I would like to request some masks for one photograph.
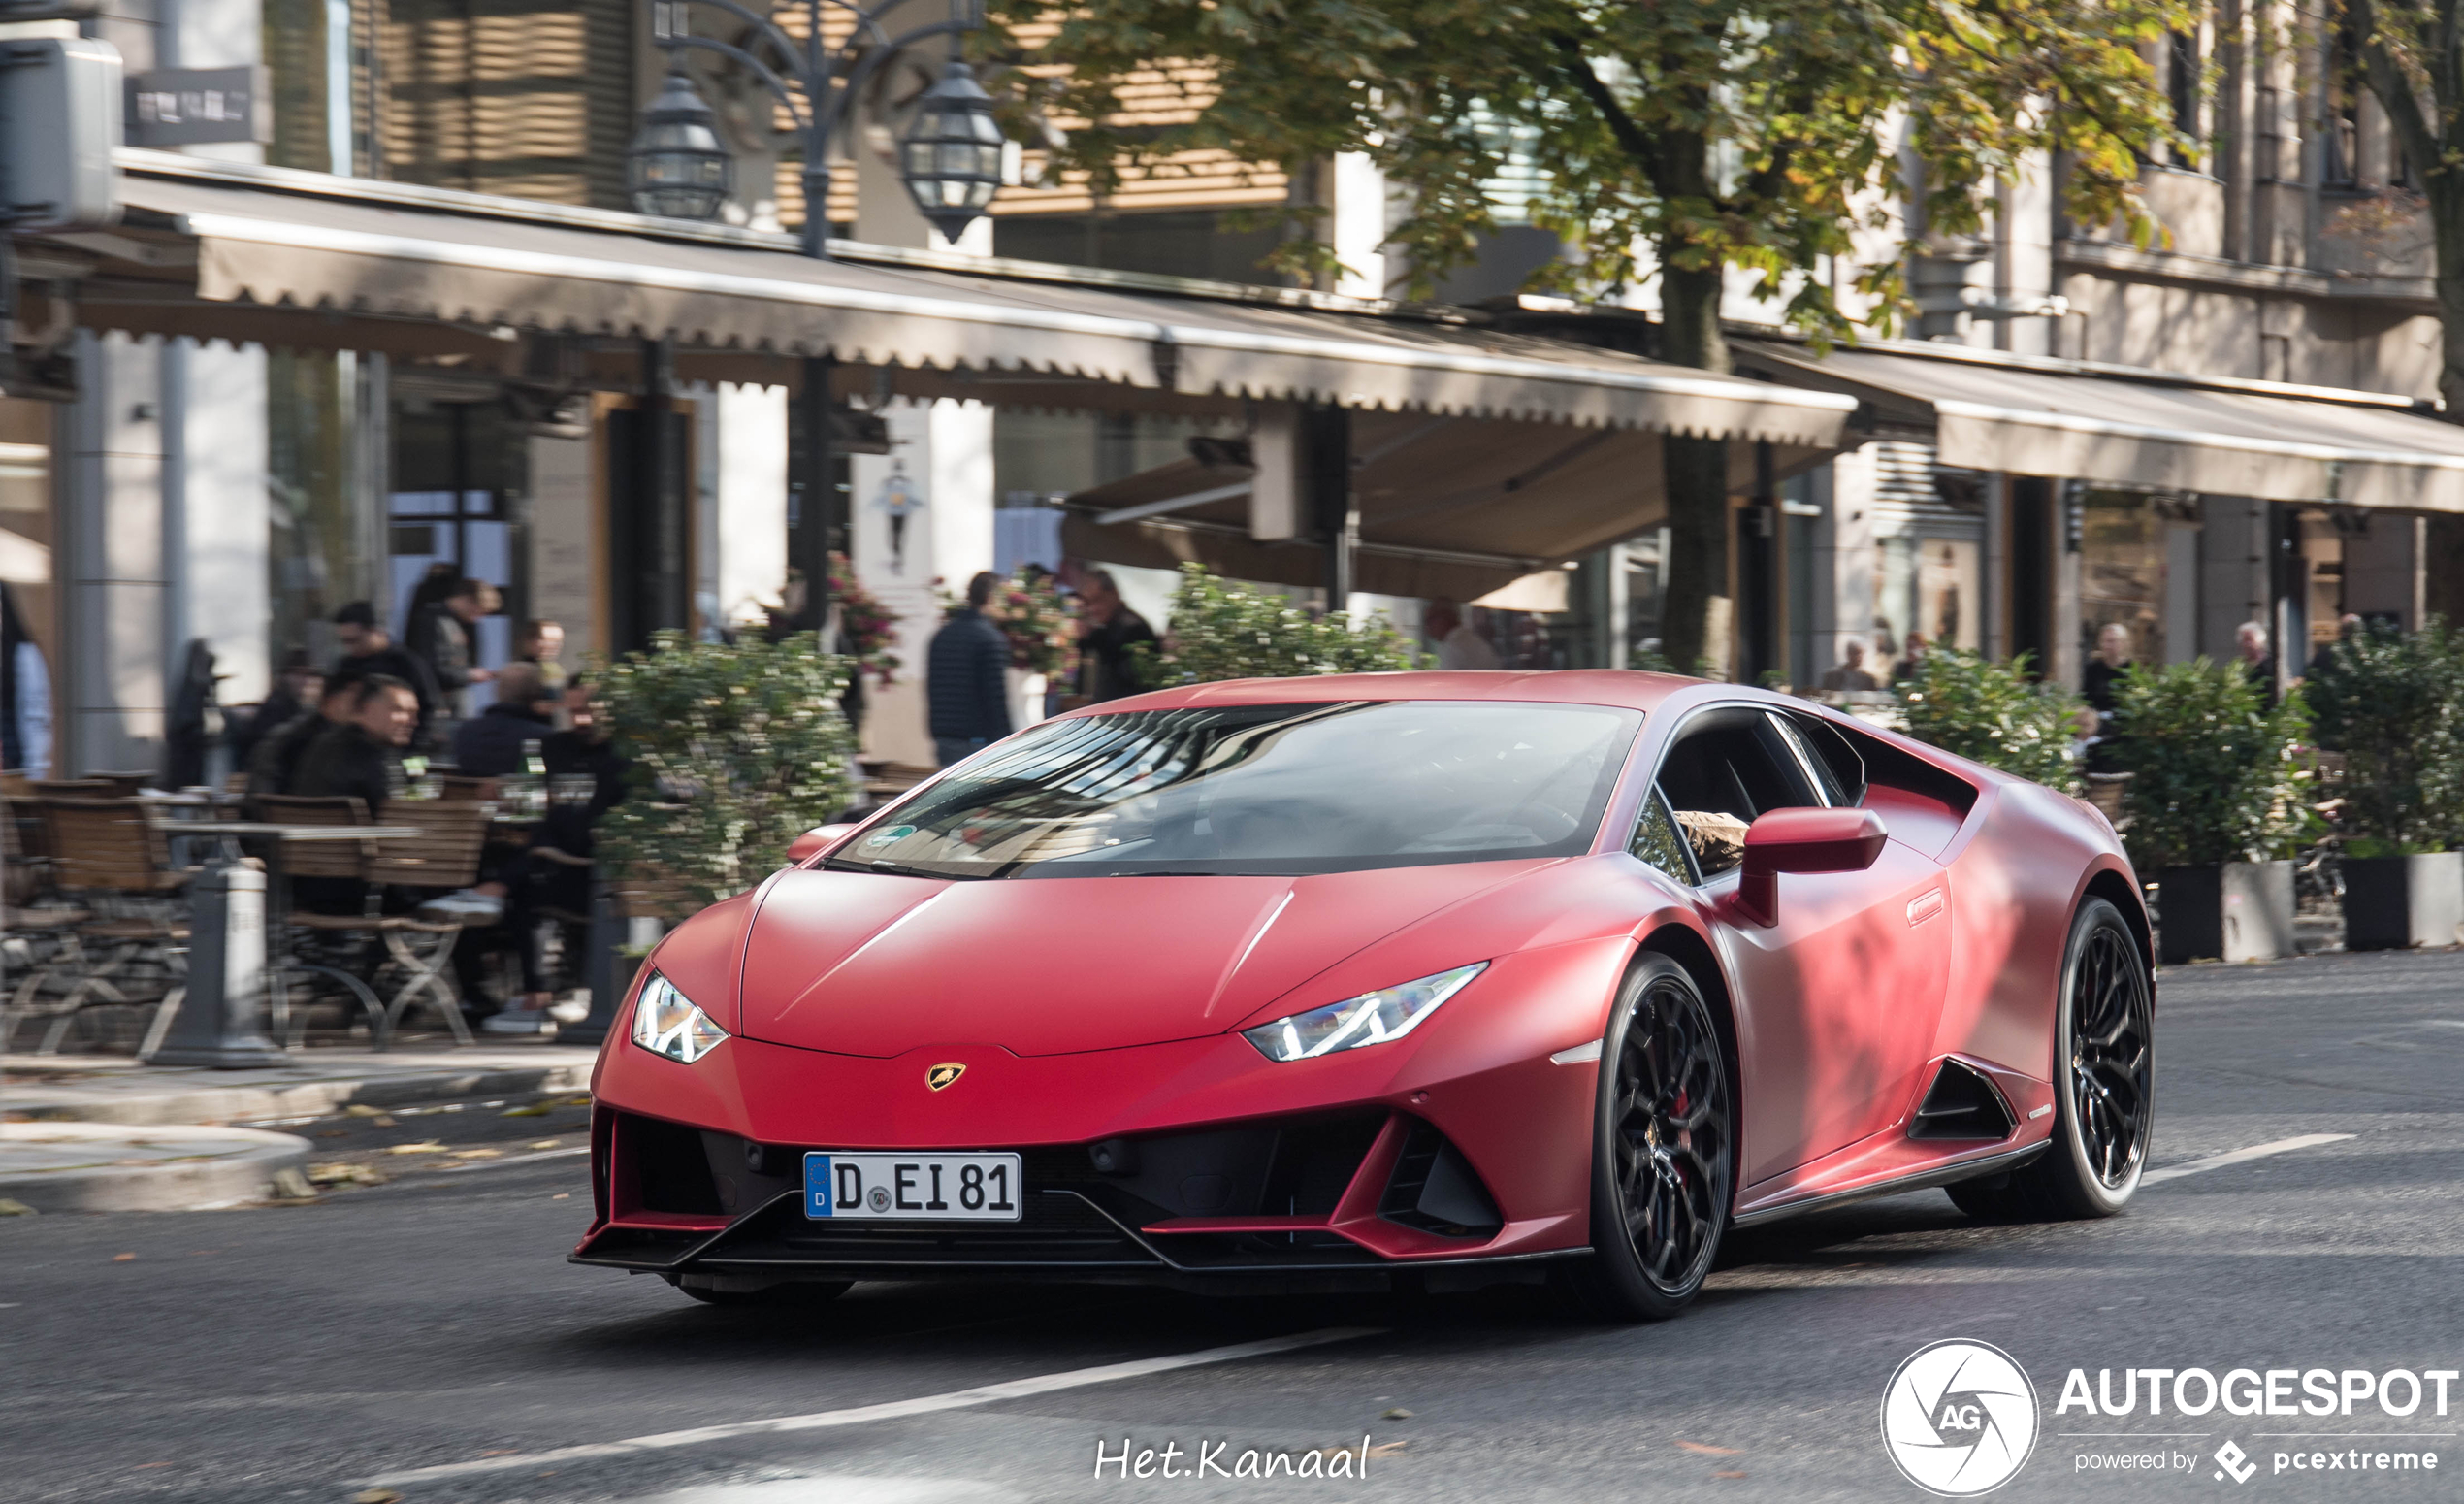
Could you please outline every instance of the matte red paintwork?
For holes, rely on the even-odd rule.
[[[601,1105],[776,1143],[860,1149],[1062,1145],[1352,1105],[1384,1107],[1427,1119],[1454,1142],[1494,1196],[1508,1225],[1479,1255],[1585,1245],[1598,1062],[1550,1060],[1598,1038],[1634,952],[1682,931],[1718,969],[1702,979],[1729,1009],[1735,1033],[1743,1154],[1736,1208],[1761,1214],[2035,1142],[2048,1130],[2058,977],[2071,915],[2093,884],[2145,928],[2130,868],[2112,831],[2088,805],[1780,695],[1675,676],[1604,671],[1368,674],[1202,685],[1116,702],[1085,714],[1211,703],[1440,699],[1605,703],[1647,714],[1591,855],[1560,861],[1475,864],[1294,878],[1081,878],[957,882],[818,870],[819,856],[680,926],[649,961],[735,1037],[690,1067],[657,1058],[611,1032],[594,1081]],[[1831,717],[1949,771],[1976,790],[1964,812],[1933,795],[1878,787],[1867,801],[1891,834],[1867,870],[1779,875],[1774,927],[1744,922],[1733,873],[1692,890],[1626,854],[1641,796],[1673,736],[1695,710],[1744,703]],[[1241,1028],[1478,960],[1490,966],[1403,1040],[1305,1062],[1273,1063],[1238,1035]],[[1938,1061],[1952,1054],[1990,1073],[2024,1121],[2013,1141],[1982,1148],[1906,1138],[1905,1126]],[[1329,1226],[1391,1259],[1464,1258],[1465,1247],[1377,1218],[1363,1187],[1395,1136],[1391,1126]],[[949,1062],[969,1067],[956,1087],[927,1091],[925,1069]]]

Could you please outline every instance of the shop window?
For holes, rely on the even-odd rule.
[[[2130,633],[2130,661],[2159,665],[2168,661],[2164,625],[2167,579],[2167,519],[2156,498],[2139,493],[2090,489],[2082,497],[2080,546],[2080,620],[2082,664],[2093,655],[2105,627],[2119,623]]]

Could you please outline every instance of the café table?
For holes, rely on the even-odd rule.
[[[193,885],[192,948],[188,990],[161,1046],[146,1055],[146,1064],[245,1068],[284,1063],[288,1057],[263,1030],[262,1011],[268,985],[287,1003],[283,973],[297,968],[288,956],[289,881],[281,852],[290,843],[412,839],[420,834],[418,826],[309,825],[238,820],[181,821],[177,828],[183,836],[211,838],[213,847]],[[258,891],[251,880],[233,881],[244,868],[239,841],[257,838],[267,844],[265,887]]]

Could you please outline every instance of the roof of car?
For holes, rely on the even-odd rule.
[[[1076,713],[1175,708],[1194,705],[1407,700],[1534,702],[1612,705],[1649,711],[1674,692],[1706,682],[1682,675],[1620,670],[1508,670],[1408,671],[1230,680],[1169,688],[1093,706]]]

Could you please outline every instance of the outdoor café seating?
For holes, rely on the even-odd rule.
[[[49,953],[8,998],[3,1041],[28,1017],[49,1020],[38,1053],[56,1053],[81,1011],[98,1006],[152,1006],[152,1015],[141,1053],[159,1041],[185,990],[189,926],[184,893],[195,869],[173,865],[163,829],[144,802],[132,800],[44,797],[37,801],[48,854],[49,883],[59,901],[37,923],[49,939]],[[73,923],[49,917],[65,910],[81,915]]]

